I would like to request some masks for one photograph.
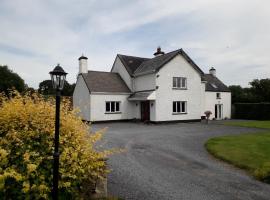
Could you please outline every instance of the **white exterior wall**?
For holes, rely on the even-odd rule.
[[[197,71],[179,54],[164,66],[156,73],[160,76],[156,78],[156,85],[159,87],[156,91],[156,116],[154,121],[186,120],[199,119],[201,118],[202,94],[202,88],[201,77]],[[187,101],[187,114],[181,114],[173,115],[172,106],[174,101]],[[180,90],[172,89],[173,77],[187,77],[187,90]]]
[[[136,111],[139,109],[139,105],[136,106],[136,104],[137,103],[128,101],[127,97],[128,98],[129,94],[93,94],[93,93],[89,96],[91,96],[91,111],[90,109],[91,115],[91,120],[89,121],[97,121],[114,120],[118,120],[133,119],[137,117],[133,114],[138,112]],[[105,113],[105,102],[107,101],[120,101],[120,113],[109,114]]]
[[[83,120],[90,121],[90,96],[89,91],[81,75],[79,75],[77,81],[73,94],[73,107],[74,109],[78,109],[80,110],[79,115]]]
[[[231,118],[231,93],[229,92],[219,92],[221,96],[221,98],[219,99],[216,98],[216,93],[218,92],[211,92],[206,91],[205,94],[205,104],[204,111],[210,110],[212,113],[211,117],[210,115],[210,119],[211,119],[215,118],[215,104],[222,104],[223,106],[223,120],[225,117],[230,118]]]
[[[156,75],[155,73],[153,74],[148,74],[140,76],[134,78],[134,87],[135,85],[134,91],[139,91],[150,90],[154,90],[156,87]]]
[[[113,66],[111,72],[119,73],[119,74],[122,78],[131,91],[133,91],[133,86],[132,79],[127,71],[125,67],[121,61],[118,56],[117,56]]]

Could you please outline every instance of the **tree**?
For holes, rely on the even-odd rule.
[[[15,73],[11,70],[6,65],[2,66],[0,64],[0,92],[5,92],[5,94],[7,94],[9,89],[15,89],[20,92],[23,92],[25,89],[25,83],[23,79],[16,73]]]
[[[260,80],[256,79],[249,83],[251,86],[251,88],[250,89],[255,98],[257,102],[269,102],[270,100],[270,79],[262,79]]]
[[[52,84],[51,80],[46,80],[42,81],[39,85],[39,87],[38,91],[40,94],[47,95],[54,95],[55,93],[55,91],[52,85]],[[66,80],[64,88],[62,92],[62,95],[65,96],[71,96],[73,95],[74,87],[75,89],[75,84],[69,84]]]
[[[249,83],[252,86],[249,88],[242,88],[242,87],[238,85],[234,85],[228,87],[230,88],[232,95],[232,103],[253,103],[266,102],[270,102],[270,79],[265,79],[257,80],[259,79],[255,79]]]

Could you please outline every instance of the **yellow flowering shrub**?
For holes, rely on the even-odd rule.
[[[49,99],[45,100],[37,94],[27,94],[23,96],[14,91],[10,96],[12,97],[8,98],[2,94],[0,96],[0,198],[9,199],[50,199],[52,183],[53,156],[55,116],[55,104],[53,99]],[[97,178],[102,178],[107,172],[104,160],[112,151],[97,151],[94,147],[95,143],[102,138],[103,131],[93,133],[89,130],[89,126],[84,123],[76,116],[76,112],[70,110],[66,102],[62,101],[61,106],[60,135],[60,168],[59,193],[63,196],[69,199],[82,199],[81,194],[90,188]]]

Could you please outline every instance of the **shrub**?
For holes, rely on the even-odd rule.
[[[3,196],[7,199],[49,199],[52,187],[53,151],[55,112],[54,99],[49,99],[45,100],[36,94],[22,96],[14,91],[9,99],[1,93],[0,98],[0,200]],[[69,197],[69,199],[82,198],[81,194],[88,190],[91,184],[93,184],[97,178],[103,178],[107,172],[104,159],[112,151],[98,151],[94,149],[94,144],[102,138],[103,131],[92,133],[89,132],[89,127],[78,118],[75,111],[70,111],[63,101],[61,106],[60,137],[60,171],[59,189],[64,198]]]

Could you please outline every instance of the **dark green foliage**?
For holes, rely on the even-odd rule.
[[[47,95],[53,95],[55,94],[55,90],[53,88],[51,80],[46,80],[42,81],[39,85],[39,87],[38,91],[40,94]],[[62,92],[62,95],[65,96],[71,96],[73,95],[74,87],[75,89],[75,84],[69,84],[66,80],[64,88]]]
[[[270,120],[270,103],[236,103],[232,106],[234,107],[233,118],[238,119],[242,119],[261,120]]]
[[[232,103],[255,103],[266,102],[270,102],[270,79],[262,79],[260,80],[256,79],[249,83],[251,87],[249,88],[243,88],[239,85],[234,85],[228,87],[230,88],[232,95]]]
[[[20,92],[22,92],[24,91],[26,86],[23,79],[16,73],[15,73],[6,66],[1,66],[0,64],[0,92],[5,92],[3,93],[8,94],[8,90],[11,89],[15,89]]]

